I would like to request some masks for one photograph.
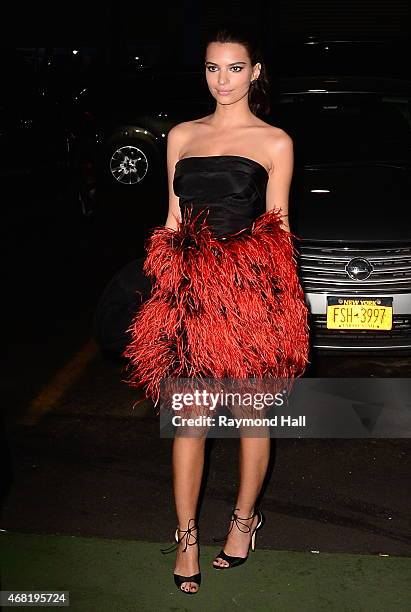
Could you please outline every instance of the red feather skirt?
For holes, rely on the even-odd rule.
[[[123,354],[127,360],[125,381],[129,386],[143,389],[145,397],[151,399],[156,406],[160,398],[160,382],[168,377],[187,378],[195,377],[224,378],[272,378],[291,379],[302,375],[308,363],[309,343],[308,310],[297,272],[296,252],[293,243],[295,235],[281,228],[281,209],[274,209],[259,216],[250,228],[228,235],[223,239],[214,237],[201,211],[193,216],[191,207],[186,207],[176,230],[163,226],[155,227],[147,241],[143,271],[152,281],[151,296],[137,310],[127,331],[130,339]]]

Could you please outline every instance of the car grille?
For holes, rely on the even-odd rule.
[[[302,244],[299,247],[299,264],[302,284],[306,292],[315,292],[331,294],[337,294],[346,291],[355,294],[365,293],[370,294],[380,294],[384,292],[395,293],[406,293],[411,290],[411,246],[386,246],[371,248],[362,248],[357,245],[353,246],[306,245]],[[368,278],[364,280],[351,279],[344,267],[353,259],[358,257],[366,259],[372,266],[373,270]]]

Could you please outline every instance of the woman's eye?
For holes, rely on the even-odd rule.
[[[207,68],[210,72],[214,72],[218,69],[214,66],[207,66]],[[231,68],[233,69],[237,72],[241,71],[243,68],[240,66],[235,66]]]

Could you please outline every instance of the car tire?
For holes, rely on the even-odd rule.
[[[144,256],[133,260],[118,271],[107,284],[98,301],[93,320],[93,335],[101,351],[104,355],[121,358],[122,353],[130,339],[126,331],[131,322],[134,315],[146,300],[150,297],[152,289],[151,280],[143,273]]]

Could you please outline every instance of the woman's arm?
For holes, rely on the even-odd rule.
[[[173,182],[175,170],[175,166],[178,160],[182,145],[184,130],[183,124],[177,124],[168,132],[167,141],[167,163],[168,183],[169,205],[168,214],[165,226],[175,230],[177,229],[177,222],[181,222],[181,214],[179,204],[179,199],[175,194],[173,188]]]
[[[266,210],[268,211],[274,208],[281,208],[283,217],[282,220],[282,226],[286,231],[290,231],[288,219],[288,210],[289,194],[293,171],[294,161],[293,146],[293,142],[290,136],[285,132],[281,130],[280,134],[276,134],[273,141],[273,145],[270,147],[271,153],[272,168],[267,186],[266,199]]]

